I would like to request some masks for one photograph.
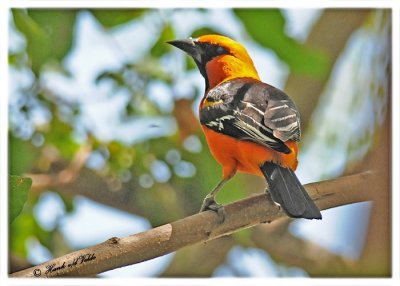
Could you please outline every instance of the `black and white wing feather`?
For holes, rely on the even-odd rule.
[[[286,94],[278,89],[264,83],[254,80],[244,78],[231,80],[223,83],[210,90],[205,98],[209,104],[200,112],[200,120],[203,125],[217,132],[237,138],[239,140],[248,140],[265,146],[284,153],[290,153],[290,149],[283,143],[289,140],[300,141],[300,121],[299,114],[294,104]]]

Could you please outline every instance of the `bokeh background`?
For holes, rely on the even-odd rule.
[[[323,221],[283,220],[249,229],[203,244],[192,246],[150,261],[100,274],[100,277],[215,277],[348,276],[390,276],[390,172],[391,10],[345,9],[310,10],[246,9],[136,9],[122,10],[12,9],[9,18],[9,174],[32,178],[32,184],[22,211],[9,227],[10,272],[101,242],[113,236],[126,236],[197,213],[204,197],[220,179],[221,169],[211,156],[198,123],[197,107],[204,91],[204,81],[191,59],[164,43],[169,40],[212,33],[225,34],[244,44],[252,57],[263,81],[282,89],[294,99],[301,113],[303,134],[297,173],[303,184],[372,169],[380,169],[383,178],[373,186],[378,198],[374,203],[360,203],[323,211]],[[239,174],[218,195],[219,202],[228,203],[264,190],[265,182],[255,176]]]

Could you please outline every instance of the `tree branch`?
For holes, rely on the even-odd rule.
[[[137,263],[167,254],[186,246],[201,242],[205,242],[264,222],[271,222],[286,216],[280,208],[270,199],[268,194],[263,193],[233,203],[225,206],[225,220],[222,224],[216,212],[209,211],[196,214],[171,223],[160,226],[141,233],[122,238],[112,238],[100,244],[68,254],[39,265],[11,274],[11,277],[43,277],[66,276],[86,276]],[[363,172],[355,175],[304,185],[308,192],[315,201],[318,207],[322,210],[347,204],[370,200],[372,196],[368,189],[376,175],[370,172]]]
[[[347,9],[326,9],[321,16],[313,26],[305,44],[310,47],[321,50],[329,57],[330,63],[328,68],[329,72],[324,78],[314,78],[306,75],[290,73],[284,89],[291,97],[297,105],[301,116],[301,122],[302,130],[307,130],[309,122],[321,94],[333,69],[333,67],[351,35],[365,22],[371,11],[370,9],[357,10]],[[305,98],[308,101],[302,104]],[[316,104],[311,104],[313,102]]]

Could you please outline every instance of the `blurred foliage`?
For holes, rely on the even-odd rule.
[[[321,148],[335,150],[339,145],[345,155],[339,155],[334,152],[322,154],[320,159],[310,163],[308,169],[321,169],[319,180],[329,178],[334,174],[341,175],[345,168],[350,168],[361,160],[377,139],[378,132],[386,117],[388,105],[389,82],[388,68],[391,60],[390,49],[390,42],[391,26],[388,14],[381,11],[378,13],[373,13],[366,19],[366,23],[362,30],[355,33],[350,41],[352,45],[352,50],[347,52],[338,59],[345,72],[341,73],[336,67],[333,71],[336,76],[328,80],[324,91],[320,96],[320,103],[312,115],[313,119],[302,141],[305,146],[302,152],[320,152]],[[337,164],[345,158],[347,165]],[[342,111],[339,121],[337,117],[337,110]],[[331,162],[330,166],[325,166],[327,161]],[[332,109],[327,110],[326,105]],[[327,127],[321,129],[321,125]]]
[[[35,161],[39,156],[35,147],[29,142],[22,140],[17,137],[13,136],[10,133],[9,140],[9,173],[15,175],[19,175],[24,173],[32,169]]]
[[[29,178],[11,175],[9,178],[9,190],[10,188],[9,197],[9,208],[10,212],[9,215],[9,219],[10,223],[13,222],[16,217],[20,214],[28,196],[28,192],[33,181]]]
[[[184,80],[176,74],[176,70],[183,69],[186,74],[197,73],[193,61],[181,53],[174,51],[165,42],[182,35],[172,19],[177,10],[160,11],[144,9],[84,9],[80,10],[56,9],[12,9],[12,20],[15,30],[23,39],[20,47],[9,51],[10,69],[16,79],[21,76],[24,80],[16,81],[10,104],[9,159],[11,174],[38,174],[47,176],[50,181],[35,181],[22,211],[10,227],[10,250],[23,257],[29,256],[27,247],[33,239],[49,250],[52,255],[60,255],[60,249],[68,250],[58,224],[52,229],[46,229],[37,221],[34,210],[44,192],[54,192],[60,195],[67,213],[74,211],[74,195],[84,195],[105,205],[109,205],[144,217],[154,226],[169,222],[197,212],[204,197],[220,179],[221,169],[212,157],[207,147],[193,108],[196,99],[202,96],[202,91],[193,82],[186,84],[184,93],[178,88]],[[126,58],[117,66],[100,68],[91,83],[96,92],[81,91],[71,83],[69,92],[49,86],[45,79],[52,73],[74,83],[74,76],[68,68],[67,59],[77,47],[77,25],[82,14],[89,15],[94,19],[104,33],[112,39],[115,32],[144,22],[150,33],[145,52],[137,59]],[[245,28],[246,35],[268,51],[273,51],[292,72],[318,78],[327,76],[327,58],[323,52],[304,45],[285,33],[285,19],[279,10],[235,9],[233,15]],[[116,98],[126,96],[118,111],[118,122],[110,122],[109,130],[115,130],[115,136],[103,138],[85,114],[85,110],[98,101],[110,103]],[[219,202],[226,203],[244,197],[250,193],[261,191],[263,185],[257,178],[237,175],[218,196]],[[195,37],[207,33],[221,33],[216,27],[205,24],[193,27],[187,36]],[[117,130],[132,123],[139,123],[132,127],[138,135],[136,140],[118,137]],[[245,230],[233,236],[238,244],[252,246],[250,230]],[[197,9],[198,16],[206,16],[207,10]],[[79,95],[79,100],[70,96],[70,90]],[[96,116],[106,116],[104,107]],[[139,36],[130,41],[142,41]]]
[[[110,28],[127,23],[138,17],[142,16],[146,10],[144,9],[126,10],[128,9],[91,9],[89,13],[93,14],[105,29]]]
[[[235,9],[234,12],[242,22],[251,37],[261,45],[274,51],[280,59],[286,63],[293,72],[303,74],[312,75],[310,76],[325,78],[328,73],[328,56],[322,51],[314,50],[300,43],[285,33],[285,19],[280,10],[270,9],[271,10],[254,9]]]
[[[52,60],[61,61],[68,52],[70,51],[72,44],[74,24],[76,20],[76,11],[70,10],[29,10],[26,14],[25,11],[13,9],[13,16],[16,27],[26,36],[27,42],[26,40],[27,45],[26,49],[31,63],[32,70],[35,74],[39,74],[40,70],[44,64]]]

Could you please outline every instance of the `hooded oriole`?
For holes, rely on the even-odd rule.
[[[297,144],[300,139],[300,117],[295,105],[289,97],[282,91],[268,84],[261,82],[252,60],[243,46],[239,43],[229,38],[218,35],[206,35],[195,39],[176,40],[167,42],[184,51],[192,57],[205,80],[205,93],[200,105],[200,121],[210,149],[214,157],[223,166],[223,178],[211,192],[206,196],[200,211],[209,209],[217,210],[222,207],[214,200],[217,193],[227,181],[235,175],[236,171],[240,171],[266,177],[268,188],[273,200],[282,207],[288,216],[298,218],[321,219],[321,213],[300,183],[294,172],[297,166]]]

